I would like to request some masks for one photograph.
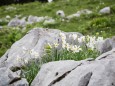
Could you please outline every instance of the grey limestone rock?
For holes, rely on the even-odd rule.
[[[86,60],[82,61],[70,61],[72,60],[64,61],[60,61],[52,62],[45,64],[41,67],[41,69],[34,80],[33,81],[31,85],[32,86],[115,86],[115,53],[115,49],[114,49],[110,51],[106,53],[105,53],[100,56],[95,60],[90,61]]]
[[[15,73],[10,70],[9,68],[3,67],[1,68],[0,69],[0,86],[7,86],[11,84],[16,81],[20,80],[20,76],[19,76]]]
[[[102,8],[99,12],[101,14],[110,14],[111,10],[110,7],[106,7]]]
[[[30,15],[28,18],[28,24],[36,23],[37,22],[41,22],[45,20],[45,17],[39,17]]]
[[[16,18],[13,18],[8,24],[8,26],[13,27],[22,26],[23,28],[26,24],[26,19],[25,21],[26,17],[24,17],[21,19],[20,20],[17,16]]]
[[[22,38],[18,41],[14,43],[6,54],[3,55],[0,59],[0,67],[4,67],[3,66],[10,68],[12,70],[14,69],[12,68],[17,68],[22,66],[29,61],[33,59],[40,59],[43,55],[44,51],[44,47],[45,47],[47,43],[53,44],[51,43],[59,43],[61,46],[61,39],[59,35],[62,31],[54,29],[36,28],[30,31]],[[75,32],[67,32],[69,33],[63,32],[68,38],[70,34],[77,34],[78,36],[82,36],[82,34]],[[70,42],[74,39],[67,39],[68,42]]]
[[[115,36],[111,37],[113,38],[108,38],[103,41],[97,43],[96,46],[97,50],[101,52],[99,53],[104,53],[113,49],[114,47],[115,49]]]

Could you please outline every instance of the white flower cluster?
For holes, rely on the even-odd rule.
[[[39,53],[32,49],[31,50],[24,47],[22,47],[24,55],[25,53],[29,53],[32,57],[33,55],[33,59],[34,57],[35,59],[39,57]],[[32,59],[30,58],[26,58],[22,59],[18,54],[16,58],[17,58],[17,61],[24,61],[24,63],[28,63],[29,59]]]
[[[23,49],[23,53],[27,53],[27,52],[31,55],[35,57],[33,58],[38,58],[39,56],[38,52],[37,52],[33,49],[29,50],[24,47],[22,47]]]
[[[62,47],[63,49],[67,49],[69,51],[73,51],[71,52],[76,53],[82,50],[82,48],[80,46],[67,43],[66,40],[66,35],[64,33],[60,33],[60,36],[62,40]],[[73,40],[75,40],[79,37],[75,34],[68,35],[70,36],[68,37],[73,38]]]
[[[24,58],[24,59],[18,55],[17,56],[16,58],[17,62],[22,62],[22,61],[26,64],[28,64],[29,60],[29,58]]]
[[[70,33],[69,38],[73,39],[73,40],[78,42],[78,44],[74,45],[75,44],[70,44],[66,42],[66,35],[65,34],[61,32],[60,35],[62,42],[62,49],[66,49],[68,51],[72,51],[73,53],[77,53],[83,50],[83,46],[81,45],[82,46],[78,45],[84,43],[85,45],[85,47],[86,45],[88,49],[94,50],[96,46],[95,46],[97,42],[103,41],[103,37],[97,37],[97,38],[94,36],[88,36],[90,35],[86,36],[82,36],[80,37],[76,34],[71,34]],[[55,43],[53,44],[56,49],[59,45],[58,43],[57,43]],[[51,44],[47,44],[51,47],[52,49],[52,45]]]
[[[87,47],[91,49],[92,50],[96,49],[95,48],[96,43],[99,42],[103,41],[104,40],[103,37],[99,37],[97,38],[94,36],[86,36],[87,44],[86,42]]]

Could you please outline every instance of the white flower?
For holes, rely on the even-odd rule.
[[[94,48],[95,48],[93,43],[89,43],[85,44],[88,45],[86,46],[92,50],[94,50]]]
[[[67,50],[68,51],[69,51],[70,47],[69,43],[66,43],[65,46]]]
[[[95,36],[91,37],[92,36],[87,36],[87,39],[88,43],[86,44],[88,48],[91,48],[89,49],[94,50],[96,42],[96,37]]]
[[[39,56],[38,52],[34,52],[35,59],[36,58],[40,57]]]
[[[66,41],[63,41],[62,44],[62,48],[65,49],[66,47]]]
[[[62,45],[64,43],[65,45],[66,41],[66,35],[64,33],[60,33],[60,36],[62,40]]]
[[[37,52],[33,49],[31,51],[30,49],[30,54],[34,56],[34,58],[38,58],[39,57],[39,53]]]
[[[97,39],[97,43],[98,42],[104,41],[103,37],[98,37]]]
[[[81,36],[83,37],[78,38],[78,42],[80,43],[85,42],[85,36]]]
[[[58,43],[54,43],[54,47],[56,48],[60,45]]]
[[[81,51],[82,49],[83,48],[79,48],[81,47],[76,45],[72,46],[72,44],[70,48],[74,54],[75,53],[76,53]]]
[[[62,48],[65,49],[66,47],[66,41],[64,37],[62,39]]]
[[[64,49],[66,46],[66,35],[64,33],[60,33],[60,36],[62,40],[62,48]]]
[[[23,61],[27,64],[28,64],[29,59],[27,58]]]
[[[90,42],[94,43],[95,45],[96,39],[95,35],[94,37],[90,37]]]

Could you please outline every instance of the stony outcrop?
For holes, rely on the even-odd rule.
[[[112,63],[112,65],[114,65],[113,61],[114,61],[115,43],[115,37],[111,38],[109,38],[104,40],[104,41],[97,43],[97,50],[101,52],[106,54],[103,54],[94,61],[90,58],[86,60],[78,61],[63,61],[53,62],[43,65],[39,73],[34,80],[32,84],[32,86],[53,86],[51,85],[57,86],[101,86],[105,86],[105,85],[109,86],[113,86],[115,85],[110,85],[110,81],[113,84],[115,84],[115,83],[111,81],[114,80],[113,75],[114,77],[113,68],[110,63]],[[30,31],[22,38],[18,41],[14,43],[11,47],[0,59],[0,86],[28,86],[28,83],[26,79],[20,77],[21,72],[20,69],[23,66],[33,59],[41,59],[41,58],[45,52],[44,49],[44,48],[48,43],[52,44],[55,43],[59,43],[59,50],[61,47],[62,41],[60,36],[60,32],[65,34],[65,35],[67,39],[65,40],[69,43],[74,42],[72,43],[78,42],[72,38],[68,36],[75,34],[79,37],[83,36],[83,35],[77,32],[65,32],[55,29],[39,28],[35,28]],[[110,77],[106,77],[109,73]],[[94,85],[92,85],[96,83],[99,83],[99,85],[98,84]],[[110,51],[108,53],[104,53],[108,51]],[[105,78],[103,81],[102,78],[103,77]],[[90,84],[89,81],[91,78]],[[109,50],[114,49],[111,51]],[[107,81],[105,81],[106,78]],[[100,79],[101,81],[101,82],[99,81]],[[93,79],[91,79],[92,78],[93,76]],[[107,70],[106,68],[107,66]],[[103,74],[104,72],[104,76]],[[5,78],[5,82],[4,80]]]
[[[22,78],[22,80],[20,76],[21,72],[22,71],[18,71],[14,72],[9,69],[10,68],[3,67],[1,68],[0,69],[0,86],[29,86],[28,81],[27,83],[26,79]]]
[[[45,64],[41,67],[41,69],[34,80],[33,81],[31,85],[32,86],[115,86],[115,47],[114,49],[106,53],[105,53],[98,57],[97,58],[96,60],[90,60],[74,61],[70,60],[66,61],[60,61],[52,62]]]
[[[60,43],[61,45],[61,39],[59,35],[62,31],[54,29],[49,29],[37,28],[35,29],[34,29],[30,31],[21,39],[13,44],[9,50],[0,58],[0,67],[7,67],[11,69],[12,70],[14,69],[12,68],[17,68],[22,66],[25,65],[26,62],[33,59],[38,59],[42,57],[44,52],[44,48],[47,43],[51,43],[49,44],[56,43]],[[79,37],[83,35],[82,34],[75,32],[67,32],[69,33],[63,32],[67,37],[68,38],[70,34],[77,34]],[[70,40],[70,42],[74,39],[69,39],[67,41],[69,42]]]
[[[96,45],[97,50],[101,52],[99,53],[104,53],[113,49],[114,47],[115,49],[115,36],[111,37],[113,38],[108,38],[103,41],[98,42]]]
[[[30,31],[21,39],[13,44],[9,50],[7,50],[7,51],[0,59],[0,86],[28,86],[28,83],[26,79],[20,77],[21,72],[20,69],[20,68],[26,64],[28,63],[25,63],[33,59],[39,59],[43,56],[44,50],[45,45],[48,43],[57,43],[61,44],[61,40],[60,35],[59,37],[60,32],[64,33],[68,38],[70,34],[77,34],[80,38],[82,35],[82,34],[75,32],[68,32],[68,33],[60,31],[61,30],[51,29],[36,28]],[[74,39],[68,39],[66,41],[70,42]]]

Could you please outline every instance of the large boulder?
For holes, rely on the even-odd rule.
[[[0,58],[0,67],[7,67],[11,69],[12,71],[15,68],[21,67],[27,63],[29,61],[33,59],[39,59],[43,56],[44,50],[44,46],[45,48],[46,44],[50,43],[50,44],[54,43],[58,43],[61,44],[61,41],[60,32],[62,32],[62,31],[54,29],[46,29],[40,28],[36,28],[30,31],[21,39],[13,44],[9,50]],[[68,38],[67,41],[70,42],[74,39],[69,39],[69,35],[72,34],[77,34],[79,37],[83,35],[82,34],[75,32],[67,32],[69,33],[63,32],[67,37]]]
[[[70,60],[66,61],[60,61],[52,62],[45,64],[41,67],[41,69],[33,81],[31,85],[32,86],[115,86],[115,47],[114,49],[106,53],[105,53],[98,57],[97,58],[96,60],[90,60],[74,61]]]

